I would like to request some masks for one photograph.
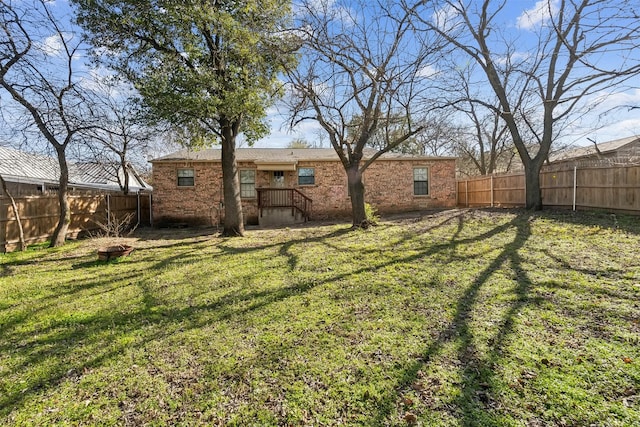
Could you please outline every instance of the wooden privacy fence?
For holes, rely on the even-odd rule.
[[[540,175],[543,206],[575,209],[598,209],[640,214],[640,166],[617,166],[577,168],[562,170],[543,170]],[[524,173],[506,175],[486,176],[457,181],[458,206],[467,207],[516,207],[525,205],[525,180]]]
[[[121,220],[131,213],[133,225],[152,225],[151,208],[151,193],[146,193],[128,195],[114,194],[71,195],[69,199],[71,210],[71,222],[67,237],[74,238],[81,234],[95,232],[102,229],[101,224],[107,224],[111,221]],[[15,199],[27,244],[45,241],[50,238],[57,224],[59,215],[59,207],[58,196],[54,195],[15,196]],[[19,232],[16,219],[9,199],[5,197],[0,197],[0,252],[5,252],[13,250],[19,245]]]

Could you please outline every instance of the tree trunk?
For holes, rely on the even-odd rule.
[[[124,155],[120,155],[120,168],[122,169],[123,173],[123,179],[122,190],[124,195],[128,195],[129,193],[129,174],[128,165],[126,159]]]
[[[362,180],[362,175],[359,169],[358,163],[352,162],[347,169],[348,185],[351,201],[352,209],[353,227],[366,228],[369,226],[366,216],[364,194],[364,186]]]
[[[6,182],[2,176],[0,176],[0,183],[2,187],[3,192],[10,200],[12,206],[12,210],[16,219],[17,224],[19,233],[19,250],[22,251],[26,250],[26,246],[24,237],[24,233],[22,224],[17,206],[13,197],[9,192],[7,188]]]
[[[223,135],[221,143],[222,147],[222,164],[223,182],[224,204],[224,222],[222,236],[244,236],[244,225],[240,189],[235,152],[235,134],[231,125],[221,125]]]
[[[58,196],[60,211],[58,223],[51,238],[50,247],[58,247],[64,245],[67,233],[71,220],[71,214],[68,196],[68,167],[64,150],[64,146],[56,147],[58,160],[60,168],[60,172]]]
[[[526,189],[525,198],[525,208],[531,210],[542,210],[543,207],[540,183],[540,172],[543,162],[536,162],[532,160],[532,161],[524,163],[525,173],[525,185]]]

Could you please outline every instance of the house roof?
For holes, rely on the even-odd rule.
[[[57,181],[59,174],[59,167],[56,160],[52,157],[27,153],[9,148],[0,146],[0,174],[7,180],[14,180],[11,178],[22,178],[22,182],[28,182],[41,183],[44,181]]]
[[[103,164],[92,162],[90,163],[76,163],[70,166],[70,179],[79,182],[111,186],[118,185],[118,177],[122,182],[124,179],[122,168],[119,164]],[[131,164],[127,164],[129,176],[129,188],[134,191],[141,190],[152,190],[151,186],[143,180],[135,170]]]
[[[236,148],[236,161],[241,162],[256,161],[266,163],[270,162],[277,163],[304,161],[336,161],[339,159],[337,154],[333,148],[305,148],[301,149],[281,148]],[[151,160],[152,163],[157,162],[182,161],[212,161],[216,162],[221,161],[221,149],[204,149],[195,151],[188,149],[184,149],[171,154]],[[382,154],[381,159],[389,160],[412,159],[455,159],[455,157],[439,157],[417,156],[409,154],[395,153],[389,153]],[[377,150],[373,149],[364,149],[364,159],[369,158],[375,154]]]
[[[57,187],[59,181],[60,171],[58,161],[54,157],[28,153],[5,147],[0,146],[0,174],[6,181],[40,185],[45,184]],[[116,177],[108,172],[104,167],[95,163],[69,163],[69,184],[73,186],[109,190],[120,190]],[[151,190],[151,186],[138,177],[134,170],[130,175],[130,190],[134,191],[141,190]]]
[[[596,149],[596,145],[592,144],[587,146],[557,152],[549,156],[549,162],[555,162],[579,159],[595,156],[599,154],[606,154],[611,153],[633,143],[640,142],[640,137],[635,136],[619,139],[597,144],[597,151]]]

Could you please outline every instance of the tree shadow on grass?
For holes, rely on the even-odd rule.
[[[575,225],[590,226],[596,226],[608,229],[620,230],[630,234],[640,234],[640,217],[636,215],[620,213],[616,213],[594,210],[583,210],[575,211],[556,209],[546,209],[537,214],[540,216],[556,222]]]
[[[529,301],[529,293],[531,282],[522,264],[522,259],[518,252],[525,244],[531,233],[528,214],[520,214],[509,223],[491,230],[491,234],[504,232],[511,228],[515,228],[517,234],[512,242],[503,247],[500,253],[474,280],[457,302],[454,317],[448,325],[442,329],[431,344],[422,352],[414,363],[404,369],[395,388],[400,395],[419,381],[423,371],[430,365],[449,343],[453,343],[457,350],[457,358],[462,367],[460,392],[452,403],[460,425],[498,426],[502,424],[489,414],[491,403],[499,398],[492,395],[491,385],[494,374],[493,366],[503,357],[503,348],[507,339],[513,332],[515,317]],[[474,311],[479,309],[477,305],[478,295],[491,276],[505,263],[509,263],[516,276],[514,293],[516,297],[510,308],[504,315],[496,333],[491,340],[491,348],[486,358],[479,357],[474,345],[474,336],[470,326]],[[392,413],[399,396],[395,394],[384,397],[378,410],[376,424],[383,425]],[[451,246],[456,246],[469,239],[458,240],[452,239]],[[462,228],[461,219],[454,237],[458,235]]]
[[[8,316],[1,326],[3,339],[0,354],[19,354],[18,362],[11,367],[14,376],[25,378],[22,389],[3,392],[0,396],[0,416],[6,416],[36,394],[53,388],[87,370],[101,366],[130,349],[143,347],[151,342],[165,338],[175,333],[198,328],[239,317],[272,304],[303,293],[326,281],[299,280],[290,285],[269,289],[255,289],[242,287],[228,291],[208,303],[191,304],[183,307],[170,307],[155,294],[157,290],[151,284],[156,272],[176,264],[187,265],[198,258],[207,241],[194,244],[173,244],[177,252],[154,260],[154,254],[136,253],[137,257],[149,257],[153,264],[141,277],[134,268],[125,269],[116,275],[98,275],[92,280],[87,280],[60,287],[59,291],[31,303],[20,312]],[[63,299],[73,298],[77,294],[84,298],[98,296],[102,292],[112,292],[112,282],[124,283],[120,286],[137,286],[141,292],[140,304],[135,311],[101,310],[91,315],[75,318],[71,315],[48,319],[45,324],[35,326],[38,332],[21,330],[20,325],[56,306]],[[303,242],[319,242],[348,233],[348,229],[340,229],[317,236],[247,248],[237,248],[220,245],[221,253],[214,256],[246,254],[265,249],[283,247],[279,252],[288,258],[288,264],[294,269],[297,261],[294,254],[288,254],[288,248]],[[132,334],[137,335],[133,343],[120,344],[118,338]],[[74,265],[78,268],[101,268],[92,261]],[[35,378],[27,373],[34,370],[39,373]],[[77,352],[88,355],[78,360]],[[132,260],[130,267],[141,261]]]
[[[482,368],[488,361],[475,361],[467,357],[472,344],[468,321],[479,290],[495,268],[509,260],[516,266],[520,261],[515,253],[524,243],[528,235],[527,220],[519,217],[508,223],[497,226],[483,233],[468,238],[458,239],[465,223],[460,216],[452,240],[433,245],[410,255],[398,254],[392,258],[365,266],[354,265],[346,271],[328,272],[316,280],[298,279],[292,284],[266,289],[243,287],[227,290],[209,302],[204,301],[179,307],[168,305],[158,297],[157,292],[151,282],[157,269],[168,268],[174,263],[187,264],[191,258],[196,259],[205,243],[185,246],[184,251],[158,259],[144,276],[130,281],[141,290],[141,302],[133,311],[101,310],[89,316],[56,318],[38,326],[37,335],[30,331],[17,330],[18,323],[4,326],[3,330],[13,335],[4,339],[0,352],[19,352],[19,361],[12,369],[14,376],[27,378],[34,368],[40,376],[27,380],[21,390],[13,389],[0,397],[0,415],[4,416],[22,405],[36,394],[49,390],[85,370],[102,366],[131,349],[142,348],[151,342],[168,337],[175,333],[203,327],[239,317],[309,291],[322,284],[339,281],[360,273],[380,270],[397,262],[412,262],[436,253],[451,252],[455,246],[481,241],[516,227],[519,232],[515,241],[503,250],[501,254],[475,281],[458,303],[455,318],[449,327],[442,331],[436,342],[426,350],[415,366],[407,368],[398,386],[400,388],[414,381],[419,369],[458,333],[463,338],[459,348],[459,357],[468,359],[469,369]],[[277,249],[277,255],[287,258],[286,262],[290,271],[298,268],[300,261],[294,249],[297,244],[313,242],[322,245],[331,245],[330,239],[351,233],[349,229],[339,229],[316,236],[245,248],[219,245],[221,253],[227,255],[245,255],[268,248]],[[74,290],[77,292],[108,286],[112,278],[98,277],[93,281],[88,281]],[[396,396],[389,396],[379,413],[381,422],[390,412]],[[480,403],[466,398],[458,404],[469,413],[481,407]],[[464,395],[473,395],[477,388],[474,381],[463,386]],[[525,276],[518,284],[521,294],[526,294],[528,283]],[[502,335],[508,335],[511,329],[510,321],[505,321]],[[66,297],[73,297],[74,288],[65,290]],[[503,339],[499,335],[496,342],[497,348]],[[133,334],[133,340],[119,340]],[[89,355],[79,358],[77,353]],[[153,260],[153,253],[149,252],[148,256]],[[518,304],[511,311],[517,311]],[[521,304],[527,299],[523,296]]]

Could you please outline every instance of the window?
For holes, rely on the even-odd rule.
[[[414,195],[429,195],[428,176],[428,168],[424,167],[418,167],[413,169],[414,193]]]
[[[177,174],[178,182],[177,180],[177,185],[183,187],[194,187],[194,175],[195,177],[194,169],[178,169]]]
[[[256,198],[255,183],[255,170],[247,169],[249,170],[240,170],[240,182],[241,198]]]
[[[284,171],[273,171],[272,181],[272,185],[273,187],[280,188],[284,187],[285,179]]]
[[[314,168],[299,168],[298,171],[298,185],[314,185],[315,183],[315,172]]]

